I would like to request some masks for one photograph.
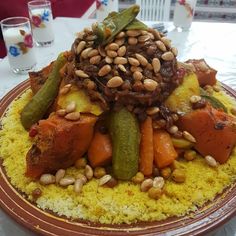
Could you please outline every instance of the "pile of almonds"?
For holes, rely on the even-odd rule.
[[[122,31],[117,35],[113,41],[108,44],[103,46],[97,44],[97,38],[92,29],[86,28],[79,34],[73,45],[72,50],[74,54],[74,59],[68,69],[65,76],[70,79],[72,83],[76,82],[78,86],[86,88],[92,100],[101,101],[106,104],[112,102],[118,103],[127,106],[137,107],[141,104],[146,106],[151,106],[162,101],[180,84],[181,80],[177,75],[177,66],[176,57],[178,52],[176,48],[172,47],[169,39],[155,29],[141,30],[132,30]]]

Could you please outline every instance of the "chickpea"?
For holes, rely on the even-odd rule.
[[[132,179],[132,180],[135,184],[139,184],[139,183],[143,182],[144,178],[144,176],[142,172],[137,172],[137,173]]]
[[[192,150],[187,150],[186,152],[185,150],[184,157],[187,161],[191,161],[195,159],[197,154],[196,151]]]
[[[180,162],[179,162],[175,160],[174,160],[170,167],[172,171],[176,169],[181,168],[181,166]]]
[[[159,188],[151,187],[148,191],[148,196],[153,199],[157,199],[156,200],[160,198],[162,194],[162,190]]]
[[[161,169],[161,175],[164,179],[168,179],[170,177],[171,173],[171,168],[170,167],[166,167],[166,168]]]
[[[95,178],[99,178],[98,179],[104,176],[105,174],[106,176],[106,172],[105,168],[101,167],[96,167],[94,170],[94,174]]]
[[[79,158],[75,163],[75,167],[79,169],[82,168],[84,168],[87,164],[87,160],[84,158]]]
[[[175,169],[172,174],[172,178],[175,182],[180,183],[186,182],[185,181],[186,177],[185,173],[183,169]]]

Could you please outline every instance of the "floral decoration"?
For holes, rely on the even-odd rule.
[[[50,11],[45,9],[44,9],[43,13],[40,15],[41,14],[36,15],[32,15],[31,18],[32,27],[35,28],[35,27],[38,28],[42,28],[46,27],[44,23],[42,22],[49,21]]]
[[[11,56],[16,57],[20,55],[21,54],[25,54],[27,53],[29,49],[33,47],[33,41],[32,36],[31,34],[27,34],[24,30],[20,30],[20,34],[24,37],[23,42],[20,42],[16,44],[13,47],[13,45],[9,47],[9,51],[10,55],[13,55]]]
[[[185,1],[187,0],[178,0],[178,3],[181,5],[183,5],[188,13],[188,17],[193,17],[193,9],[190,4]]]
[[[110,0],[96,0],[96,5],[97,9],[100,9],[104,7],[102,6],[107,6],[108,5],[108,1]]]

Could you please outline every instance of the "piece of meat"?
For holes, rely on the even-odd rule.
[[[64,118],[58,117],[57,115],[53,115],[46,120],[41,120],[36,128],[37,130],[37,135],[35,138],[35,142],[31,148],[28,152],[26,158],[27,165],[26,176],[34,178],[37,178],[44,173],[53,173],[61,168],[65,169],[74,164],[75,161],[83,156],[87,150],[93,137],[94,127],[97,117],[92,115],[81,115],[81,118],[77,121],[69,121]]]
[[[42,70],[35,72],[29,72],[29,76],[31,89],[34,95],[40,89],[47,79],[49,74],[50,73],[52,68],[53,62],[47,66],[42,69]]]
[[[198,78],[199,83],[201,87],[203,87],[207,85],[211,85],[211,86],[215,85],[217,80],[216,79],[216,75],[217,71],[209,66],[204,59],[198,59],[200,60],[195,59],[191,59],[185,62],[188,63],[192,63],[194,66],[196,71],[195,72]]]

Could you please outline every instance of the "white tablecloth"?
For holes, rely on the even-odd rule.
[[[172,43],[178,48],[179,52],[178,59],[182,61],[192,58],[205,58],[208,63],[214,68],[218,70],[217,79],[236,89],[236,52],[235,48],[236,30],[236,24],[218,23],[202,23],[194,22],[190,30],[185,32],[179,32],[174,28],[172,23],[166,23],[165,25],[168,30],[168,37],[172,39]],[[90,26],[93,20],[85,20],[69,18],[56,18],[54,22],[54,29],[56,38],[55,42],[51,47],[43,48],[36,48],[36,54],[38,63],[36,69],[40,69],[56,58],[59,52],[69,49],[75,37],[75,33],[80,31],[85,27]],[[25,75],[15,75],[10,71],[7,58],[2,59],[4,60],[0,60],[0,98],[18,84],[28,77]],[[0,236],[11,236],[15,235],[22,236],[35,235],[11,220],[0,208]],[[231,236],[236,235],[236,218],[235,218],[214,233],[215,236]],[[154,22],[146,22],[151,26]]]

